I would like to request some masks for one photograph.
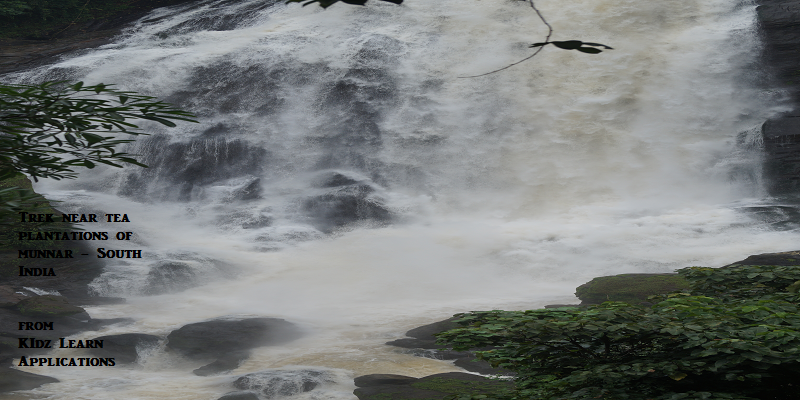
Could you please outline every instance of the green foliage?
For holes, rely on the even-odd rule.
[[[678,272],[692,283],[692,293],[676,293],[654,297],[654,306],[642,307],[616,302],[608,302],[585,309],[570,308],[521,311],[490,311],[462,314],[459,323],[465,327],[438,334],[440,341],[461,350],[493,346],[493,350],[477,351],[478,357],[515,373],[516,392],[504,397],[510,399],[629,399],[633,400],[722,399],[796,399],[796,382],[800,382],[800,296],[784,289],[800,279],[800,267],[733,266],[719,269],[689,268]],[[702,295],[709,290],[719,293],[719,298]],[[729,297],[721,286],[737,295]]]
[[[4,180],[0,180],[0,236],[7,240],[3,240],[0,244],[0,249],[3,249],[15,242],[13,236],[18,230],[36,231],[40,230],[50,224],[28,223],[20,224],[16,213],[23,211],[31,213],[55,213],[48,201],[38,194],[33,191],[31,183],[22,173]],[[15,231],[11,228],[18,228]]]
[[[678,273],[691,283],[693,294],[716,297],[730,300],[763,296],[788,291],[787,287],[800,280],[799,266],[774,266],[740,265],[734,265],[713,269],[715,268],[692,267],[679,270]]]
[[[347,4],[356,5],[365,5],[368,0],[287,0],[287,3],[295,3],[304,2],[303,6],[306,6],[315,3],[319,4],[321,7],[326,8],[340,1]],[[396,4],[401,4],[404,0],[379,0]]]
[[[116,147],[133,140],[117,137],[122,135],[134,136],[144,134],[129,120],[149,120],[171,127],[175,126],[174,120],[195,122],[192,114],[150,97],[126,91],[120,91],[103,84],[84,86],[82,82],[68,85],[64,82],[47,82],[37,85],[0,85],[0,181],[10,182],[20,178],[21,172],[33,178],[71,179],[77,177],[76,168],[94,168],[98,163],[121,168],[122,164],[145,166],[134,159],[133,155],[117,151]],[[31,190],[30,183],[15,185],[8,184],[0,190],[0,223],[7,223],[11,216],[22,210],[29,212],[30,208],[46,202]]]
[[[10,178],[21,172],[36,180],[40,177],[59,179],[76,177],[75,167],[93,168],[99,163],[117,167],[122,163],[144,166],[127,153],[117,152],[115,147],[133,140],[115,138],[117,134],[140,135],[139,127],[126,120],[135,119],[151,120],[167,126],[176,126],[172,120],[196,121],[191,119],[193,115],[150,97],[131,92],[115,90],[104,84],[85,86],[80,82],[70,85],[60,82],[48,82],[38,85],[0,85],[0,179]]]
[[[606,49],[614,49],[611,47],[603,44],[597,43],[584,42],[577,40],[571,40],[567,41],[552,41],[536,43],[529,46],[531,48],[541,47],[550,44],[562,49],[569,50],[577,50],[584,53],[595,54],[603,52],[599,47]]]
[[[26,13],[31,11],[32,7],[29,1],[15,0],[0,0],[0,17],[12,17],[22,15]]]

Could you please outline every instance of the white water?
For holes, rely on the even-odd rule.
[[[93,285],[98,294],[129,297],[127,304],[88,309],[94,318],[132,317],[136,324],[108,328],[98,334],[137,332],[164,335],[185,324],[226,315],[260,315],[284,318],[302,326],[308,335],[285,346],[260,348],[244,365],[227,376],[197,377],[190,372],[201,365],[155,350],[136,367],[94,368],[24,368],[60,379],[61,383],[2,398],[71,399],[215,399],[230,390],[236,375],[269,369],[330,368],[337,382],[297,397],[307,399],[353,399],[351,377],[367,373],[395,373],[418,376],[458,369],[444,362],[413,357],[383,344],[413,327],[467,310],[537,308],[546,304],[574,302],[574,288],[595,276],[632,272],[665,272],[692,265],[719,266],[759,253],[794,250],[800,236],[796,231],[776,231],[741,210],[761,203],[764,195],[757,177],[757,156],[734,147],[737,134],[757,126],[777,108],[767,95],[749,86],[745,67],[755,59],[758,44],[753,35],[754,6],[748,2],[667,0],[659,2],[587,0],[569,3],[541,0],[537,4],[556,30],[553,40],[583,39],[615,47],[597,56],[548,48],[531,61],[485,78],[457,79],[504,66],[530,54],[527,44],[542,40],[547,31],[524,1],[407,0],[406,5],[335,6],[323,12],[315,7],[277,6],[259,11],[245,10],[261,0],[158,10],[111,45],[17,77],[24,80],[65,78],[105,82],[174,101],[200,115],[201,125],[183,124],[173,131],[147,125],[148,132],[170,134],[167,142],[143,141],[134,147],[153,168],[140,185],[129,184],[132,169],[89,171],[73,182],[46,182],[36,187],[62,203],[62,211],[127,213],[132,222],[89,229],[136,232],[135,242],[148,256],[139,262],[115,263]],[[298,205],[321,190],[311,187],[320,170],[334,170],[379,184],[378,193],[396,216],[391,226],[358,225],[327,235],[317,230]],[[197,287],[174,293],[147,296],[147,272],[155,263],[184,262],[198,273]],[[246,159],[228,172],[200,174],[185,191],[174,177],[197,158],[207,171]],[[234,202],[230,193],[260,177],[263,199]],[[216,30],[226,14],[240,16],[237,29]],[[163,160],[168,143],[189,143],[170,156],[181,160]],[[220,140],[202,132],[216,125],[227,131]],[[244,229],[265,216],[272,225]],[[232,150],[235,138],[247,144],[239,154]],[[334,83],[355,85],[358,89],[332,89]]]

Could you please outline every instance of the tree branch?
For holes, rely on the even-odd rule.
[[[521,60],[496,70],[482,74],[471,76],[460,76],[457,78],[472,78],[484,76],[496,73],[507,69],[519,64],[532,58],[538,54],[544,47],[542,46],[537,49],[533,54]],[[553,32],[552,26],[548,23],[541,13],[535,6],[533,0],[528,0],[530,5],[534,10],[542,21],[548,28],[548,33],[544,41],[546,44],[549,40]]]

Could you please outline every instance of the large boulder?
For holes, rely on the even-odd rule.
[[[30,390],[48,383],[60,382],[56,379],[51,377],[25,372],[11,368],[5,368],[0,371],[0,393],[24,390]]]
[[[292,396],[301,393],[310,391],[322,384],[335,382],[332,377],[327,371],[311,370],[269,370],[249,374],[239,377],[234,383],[234,387],[241,390],[245,390],[254,391],[260,393],[264,398],[269,399],[280,397]]]
[[[186,325],[170,333],[167,338],[167,348],[177,351],[190,358],[201,359],[219,358],[229,353],[243,351],[262,346],[281,344],[295,339],[300,336],[299,329],[293,324],[282,319],[274,318],[251,318],[247,319],[218,319]]]
[[[239,391],[237,392],[233,392],[227,393],[218,399],[216,400],[261,400],[254,392],[246,391]]]
[[[406,385],[418,380],[418,378],[394,374],[371,374],[354,378],[354,383],[356,387],[364,387],[382,385]]]
[[[684,278],[676,274],[665,273],[663,274],[624,274],[594,278],[589,282],[580,286],[576,290],[576,296],[585,304],[597,304],[607,301],[617,301],[635,304],[647,301],[648,296],[667,293],[688,288],[689,284]]]
[[[24,299],[16,304],[16,308],[23,316],[38,317],[64,317],[78,314],[85,313],[85,310],[79,307],[71,305],[64,296],[46,295],[42,295]]]
[[[765,121],[762,127],[762,132],[764,147],[764,167],[763,172],[770,194],[777,195],[796,194],[800,193],[800,117],[794,116],[782,116]]]
[[[239,352],[234,352],[223,355],[213,362],[204,366],[194,370],[193,373],[199,376],[206,376],[224,373],[231,371],[239,367],[243,361],[249,358],[250,354],[248,351],[237,351]]]
[[[435,334],[441,332],[459,327],[455,321],[460,317],[452,317],[447,319],[418,327],[408,331],[406,335],[412,337],[398,339],[385,343],[388,345],[409,349],[412,355],[442,360],[455,360],[456,365],[469,371],[488,375],[505,374],[510,373],[506,370],[494,368],[488,363],[484,361],[476,361],[474,353],[466,351],[453,351],[449,346],[437,344]],[[482,348],[475,350],[487,350],[491,349],[490,347]]]
[[[800,43],[800,3],[796,0],[758,0],[760,4],[757,8],[758,25],[763,46],[763,61],[760,67],[771,71],[777,79],[771,84],[789,92],[797,103],[800,98],[800,80],[796,79],[797,67],[800,63],[800,55],[796,50]]]
[[[146,285],[143,291],[145,295],[158,295],[168,293],[180,292],[199,285],[197,274],[195,270],[189,263],[177,261],[164,261],[158,263],[149,270]]]
[[[140,349],[157,346],[161,338],[157,336],[138,333],[127,333],[124,334],[101,336],[94,339],[103,340],[104,348],[97,348],[88,350],[94,355],[100,357],[113,357],[117,363],[133,363],[137,361]]]
[[[13,308],[18,302],[29,297],[21,293],[20,293],[10,286],[2,285],[0,288],[0,308]]]
[[[305,199],[302,203],[301,208],[318,230],[325,232],[330,232],[338,228],[352,224],[359,221],[370,221],[383,224],[391,221],[392,217],[391,213],[381,197],[377,193],[377,187],[367,179],[360,179],[348,176],[338,172],[327,171],[323,173],[314,181],[313,186],[320,189],[318,194]]]
[[[491,395],[512,387],[512,383],[505,381],[499,381],[472,374],[456,372],[451,372],[432,375],[417,379],[405,384],[383,383],[379,380],[362,380],[369,383],[375,384],[367,386],[359,386],[353,393],[361,400],[437,400],[453,394],[478,394]],[[357,380],[361,380],[360,376]]]
[[[767,253],[755,255],[752,255],[743,260],[730,264],[731,265],[764,265],[787,266],[800,266],[800,251],[788,251],[790,252],[771,253]]]

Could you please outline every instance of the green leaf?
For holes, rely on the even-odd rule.
[[[578,40],[570,40],[568,41],[552,41],[551,43],[557,47],[564,49],[571,50],[580,48],[583,43],[584,42],[582,42]]]
[[[606,49],[613,49],[612,47],[602,44],[598,43],[594,43],[584,42],[583,45],[592,46],[602,47]]]
[[[575,50],[577,50],[584,53],[595,54],[600,53],[603,51],[602,50],[591,47],[580,47]]]
[[[688,375],[685,373],[679,372],[677,373],[676,373],[669,375],[670,378],[676,381],[679,381],[687,377]]]

